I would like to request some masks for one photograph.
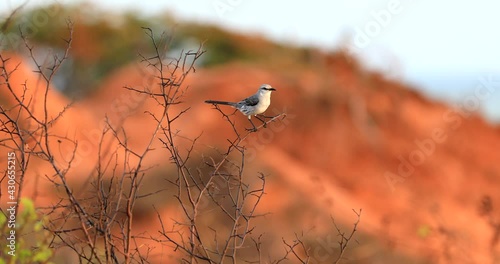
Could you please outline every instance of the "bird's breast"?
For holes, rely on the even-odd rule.
[[[260,114],[266,111],[270,104],[270,98],[268,97],[260,100],[259,102],[255,107],[255,114]]]

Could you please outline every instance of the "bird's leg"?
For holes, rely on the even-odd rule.
[[[253,128],[251,129],[246,129],[249,131],[256,132],[257,130],[256,126],[254,124],[250,118],[249,116],[249,119],[248,119],[251,124],[252,124]]]
[[[255,117],[263,123],[263,127],[266,128],[267,126],[266,121],[261,119],[261,117],[260,119],[258,115],[255,115]]]

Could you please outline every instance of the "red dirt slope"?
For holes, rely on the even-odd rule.
[[[330,215],[349,227],[353,221],[352,209],[363,209],[358,242],[347,255],[357,263],[398,262],[394,256],[404,256],[405,263],[497,263],[500,259],[500,212],[497,208],[500,203],[500,151],[500,137],[498,129],[486,123],[470,111],[453,109],[440,103],[430,101],[401,84],[386,80],[378,74],[365,72],[341,53],[319,57],[317,68],[266,68],[261,65],[231,64],[209,69],[199,70],[188,79],[190,89],[186,96],[185,105],[191,108],[179,125],[184,135],[193,138],[203,133],[199,145],[200,154],[205,146],[224,146],[232,133],[216,111],[202,101],[209,99],[238,99],[253,93],[261,83],[268,83],[277,88],[267,115],[285,112],[289,115],[283,121],[272,124],[249,137],[247,141],[247,173],[264,172],[269,177],[267,193],[259,210],[263,212],[274,212],[273,221],[264,222],[262,229],[279,238],[284,233],[315,228],[315,234],[327,234]],[[142,87],[151,77],[143,67],[134,64],[118,70],[104,81],[98,92],[75,105],[53,130],[58,133],[70,133],[82,141],[87,137],[78,130],[79,124],[91,132],[107,116],[111,122],[120,123],[124,112],[131,114],[123,125],[129,135],[131,147],[141,149],[146,143],[141,135],[151,130],[154,123],[142,116],[147,111],[161,111],[152,104],[143,103],[143,98],[137,98],[122,86]],[[57,108],[67,103],[57,95],[50,99],[50,105]],[[166,166],[165,157],[159,154],[147,162]],[[236,115],[237,125],[242,131],[247,124],[245,117]],[[138,229],[145,230],[152,226],[151,221],[138,222]],[[318,263],[321,258],[312,250],[312,258]],[[94,163],[90,160],[81,167],[92,168]],[[28,70],[23,69],[22,77],[31,76]],[[493,204],[492,210],[485,210],[484,204]],[[172,208],[163,208],[165,214],[172,214]],[[273,247],[278,251],[283,246],[277,242]],[[75,169],[75,175],[85,174]],[[6,90],[2,87],[2,99]]]

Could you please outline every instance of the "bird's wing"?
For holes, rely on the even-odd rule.
[[[259,99],[256,95],[252,95],[254,96],[251,96],[239,102],[240,104],[248,106],[254,106],[258,104],[259,103]]]

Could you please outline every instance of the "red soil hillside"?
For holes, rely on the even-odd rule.
[[[196,108],[206,112],[208,107],[201,104],[205,98],[239,99],[246,94],[251,94],[260,83],[269,83],[277,88],[269,114],[286,111],[290,117],[283,123],[284,129],[271,127],[260,131],[246,144],[250,151],[256,150],[258,162],[269,167],[278,179],[271,189],[291,188],[287,191],[268,192],[267,201],[274,205],[265,208],[271,211],[288,210],[298,203],[297,198],[286,196],[288,192],[299,192],[301,200],[306,199],[327,216],[331,214],[345,221],[352,220],[351,208],[363,208],[362,230],[389,244],[391,250],[403,252],[433,263],[497,263],[500,250],[498,243],[500,214],[498,210],[484,213],[481,208],[485,200],[490,200],[494,208],[500,201],[500,162],[500,154],[496,150],[500,145],[499,131],[474,114],[465,110],[459,111],[429,100],[399,84],[385,80],[382,76],[362,71],[339,54],[324,59],[324,71],[290,70],[286,72],[271,70],[259,70],[253,66],[230,65],[199,73],[193,83]],[[203,125],[207,138],[212,141],[219,135],[221,120],[217,121],[217,112],[211,111]],[[241,117],[242,127],[247,125]],[[295,210],[304,210],[295,206]]]
[[[454,110],[440,103],[430,101],[407,87],[385,79],[381,75],[367,72],[351,62],[341,53],[318,58],[317,68],[266,68],[261,65],[232,63],[208,69],[199,69],[187,79],[188,90],[183,106],[192,107],[178,126],[184,136],[193,138],[201,134],[196,153],[201,153],[213,146],[225,148],[232,131],[213,107],[202,102],[207,99],[236,100],[254,93],[261,83],[268,83],[277,88],[267,115],[287,112],[287,117],[251,135],[245,142],[247,149],[246,174],[251,175],[261,172],[268,176],[266,194],[258,212],[273,212],[272,217],[259,220],[259,229],[278,240],[304,230],[310,230],[311,253],[314,263],[322,263],[334,257],[314,250],[318,237],[326,237],[331,232],[330,215],[349,229],[355,220],[351,209],[363,209],[356,242],[344,256],[358,263],[499,263],[500,210],[500,172],[500,132],[472,113]],[[117,70],[105,79],[96,93],[76,104],[74,109],[62,118],[54,133],[66,133],[63,128],[75,130],[78,124],[85,124],[86,129],[98,128],[101,121],[107,117],[111,123],[123,124],[133,148],[142,149],[146,145],[144,134],[152,130],[155,123],[143,116],[145,112],[162,111],[122,87],[142,87],[151,77],[143,67],[133,64]],[[153,211],[144,210],[145,220],[135,222],[139,231],[158,227],[149,220],[157,214]],[[147,164],[160,164],[156,170],[160,172],[170,165],[159,151]],[[237,127],[243,131],[249,124],[245,117],[238,114],[235,118]],[[175,207],[166,205],[159,210],[166,215],[175,215]],[[283,246],[279,241],[270,245],[270,252],[282,250]],[[55,97],[52,105],[64,104],[64,100]],[[484,203],[493,205],[492,210],[485,210]],[[85,136],[73,131],[77,139]],[[155,142],[155,148],[161,149],[161,143]],[[2,86],[2,99],[5,92]]]

